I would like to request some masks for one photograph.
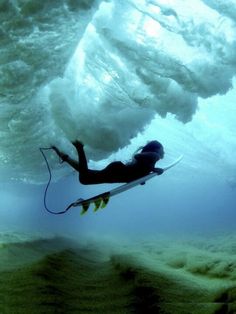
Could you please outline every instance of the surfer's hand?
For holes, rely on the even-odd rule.
[[[157,173],[159,175],[163,174],[164,170],[161,168],[154,168],[153,172]]]

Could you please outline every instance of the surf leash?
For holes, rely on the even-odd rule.
[[[74,206],[74,203],[72,203],[65,208],[64,210],[56,212],[49,209],[47,205],[47,195],[50,184],[52,179],[52,175],[50,167],[46,156],[44,152],[44,151],[51,150],[52,150],[51,146],[50,148],[39,148],[40,151],[44,159],[48,170],[49,176],[48,182],[45,189],[44,194],[44,206],[47,212],[51,213],[49,214],[58,215],[65,214],[70,208]]]

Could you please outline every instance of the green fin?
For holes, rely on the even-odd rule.
[[[102,199],[101,209],[102,207],[102,209],[106,207],[108,203],[110,198],[109,195],[105,197]]]
[[[82,208],[81,215],[84,215],[87,211],[89,208],[90,204],[88,203],[84,203],[86,204],[82,204]]]
[[[96,212],[100,207],[103,199],[101,198],[99,198],[95,200],[94,203],[95,207],[94,208],[94,212]]]

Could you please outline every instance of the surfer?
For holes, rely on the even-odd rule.
[[[144,146],[139,149],[141,152],[134,154],[133,158],[131,162],[125,164],[120,161],[116,161],[109,164],[108,166],[101,170],[93,170],[88,168],[87,159],[84,150],[84,144],[77,140],[78,141],[72,142],[78,153],[79,161],[74,160],[69,156],[60,151],[56,146],[52,146],[52,148],[62,160],[62,161],[66,162],[77,171],[79,172],[79,179],[81,183],[86,185],[90,184],[111,183],[127,183],[135,180],[145,176],[152,172],[156,172],[159,176],[163,173],[163,169],[159,168],[155,168],[155,163],[164,157],[164,150],[162,144],[155,140],[149,142]]]

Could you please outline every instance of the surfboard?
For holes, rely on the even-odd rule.
[[[153,172],[149,174],[136,180],[124,184],[109,191],[99,194],[87,199],[81,199],[81,198],[77,200],[72,204],[71,203],[71,207],[75,207],[80,206],[82,207],[81,215],[85,214],[88,210],[91,204],[94,204],[94,210],[95,212],[99,209],[105,208],[109,201],[111,197],[121,193],[130,189],[138,185],[143,184],[147,181],[157,176],[158,174],[154,172]],[[180,157],[170,164],[162,168],[165,171],[173,167],[181,161],[183,157],[183,155],[181,155]]]

